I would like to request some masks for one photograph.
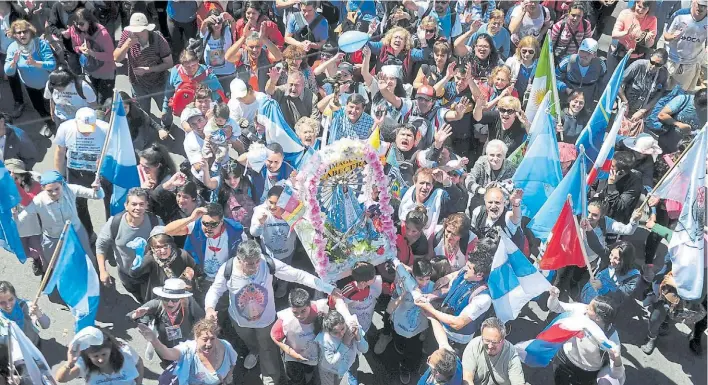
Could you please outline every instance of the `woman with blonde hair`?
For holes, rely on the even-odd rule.
[[[392,65],[402,67],[402,78],[405,83],[411,83],[413,63],[423,61],[426,59],[422,49],[418,48],[413,48],[413,40],[409,31],[401,27],[394,27],[388,31],[380,42],[370,42],[369,45],[372,53],[378,55],[375,68],[371,74],[376,74],[380,72],[384,66]]]
[[[522,96],[521,100],[525,102],[528,99],[526,94],[530,89],[533,77],[534,77],[540,49],[538,41],[534,37],[528,36],[521,39],[516,49],[514,56],[507,58],[505,65],[511,69],[511,82],[518,94]]]
[[[437,19],[432,16],[425,16],[421,21],[418,27],[416,35],[413,36],[413,45],[415,48],[419,48],[423,49],[432,46],[440,37],[440,31]]]
[[[485,103],[477,103],[473,112],[474,119],[481,125],[486,125],[488,132],[487,140],[499,139],[505,143],[508,147],[508,153],[513,153],[523,142],[529,128],[530,124],[525,114],[521,108],[521,103],[517,97],[511,96],[504,96],[497,104],[497,110],[483,112]]]
[[[496,108],[496,104],[505,96],[513,96],[518,98],[518,92],[514,89],[514,85],[511,81],[511,69],[505,65],[494,67],[491,73],[486,85],[482,88],[487,96],[487,110],[491,110]]]

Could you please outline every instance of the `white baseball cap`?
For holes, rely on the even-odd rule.
[[[101,346],[104,341],[104,335],[101,330],[93,326],[89,326],[84,328],[75,335],[71,342],[69,346],[79,351],[83,351],[87,349],[92,346]]]
[[[75,115],[75,119],[77,126],[79,132],[87,134],[93,133],[95,131],[97,118],[95,110],[89,107],[82,107],[77,111]]]
[[[231,81],[230,85],[231,97],[234,98],[241,98],[246,96],[248,92],[247,86],[244,82],[244,81],[238,78],[236,78]]]
[[[584,39],[583,39],[579,47],[579,51],[584,51],[589,53],[596,54],[598,49],[598,42],[594,39],[590,38],[586,38]]]
[[[147,18],[145,14],[141,13],[133,13],[130,18],[129,26],[125,27],[124,30],[131,32],[138,33],[146,30],[151,31],[155,29],[155,24],[149,23]]]

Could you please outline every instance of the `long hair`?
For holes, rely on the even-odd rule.
[[[616,268],[617,272],[617,275],[624,275],[633,267],[633,263],[635,256],[635,250],[634,246],[630,243],[625,241],[619,241],[612,246],[611,250],[617,249],[619,253],[620,261],[620,265]]]
[[[87,36],[93,36],[98,30],[99,22],[93,12],[85,8],[77,8],[74,14],[75,18],[74,22],[83,21],[87,22],[89,26],[86,32]]]
[[[410,52],[413,44],[412,37],[409,31],[402,27],[394,27],[387,32],[383,38],[382,42],[384,46],[391,46],[391,42],[393,35],[399,32],[405,32],[406,36],[405,45],[402,52]]]
[[[83,358],[87,368],[87,379],[94,372],[99,372],[100,370],[90,359],[88,355],[109,347],[110,351],[108,362],[113,373],[120,371],[124,363],[124,356],[120,349],[122,348],[123,344],[105,330],[101,329],[104,339],[102,344],[97,346],[92,346],[81,352],[81,358]]]
[[[158,166],[158,182],[160,182],[169,175],[173,175],[176,171],[176,167],[167,150],[162,144],[154,143],[138,153],[138,156],[145,159],[151,166]]]
[[[486,33],[482,33],[477,36],[472,47],[476,46],[477,42],[481,39],[486,41],[490,46],[490,50],[488,56],[486,60],[491,64],[489,65],[495,66],[499,61],[499,54],[497,49],[494,43],[492,36]],[[472,56],[475,61],[479,61],[484,60],[478,58],[476,54],[473,53]]]

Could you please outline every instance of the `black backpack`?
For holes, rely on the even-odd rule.
[[[110,230],[111,239],[115,242],[119,229],[120,224],[123,217],[126,211],[122,211],[111,217],[109,226]],[[160,218],[156,215],[150,212],[146,212],[145,215],[147,215],[150,222],[151,228],[158,226]],[[115,259],[113,247],[111,247],[104,256],[107,259]]]

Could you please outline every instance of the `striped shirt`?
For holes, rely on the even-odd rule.
[[[136,83],[143,87],[148,88],[156,87],[161,90],[164,87],[168,72],[167,70],[157,73],[153,72],[138,76],[134,72],[134,68],[139,67],[153,67],[163,63],[164,59],[171,56],[171,49],[165,38],[158,32],[150,32],[148,46],[143,48],[139,43],[129,48],[127,55],[129,79],[131,83]],[[129,31],[123,31],[118,47],[122,46],[129,36]]]
[[[561,58],[577,53],[579,46],[583,39],[592,37],[593,33],[592,27],[590,23],[587,19],[583,18],[574,32],[565,18],[564,19],[554,24],[551,30],[551,39],[556,57]]]

